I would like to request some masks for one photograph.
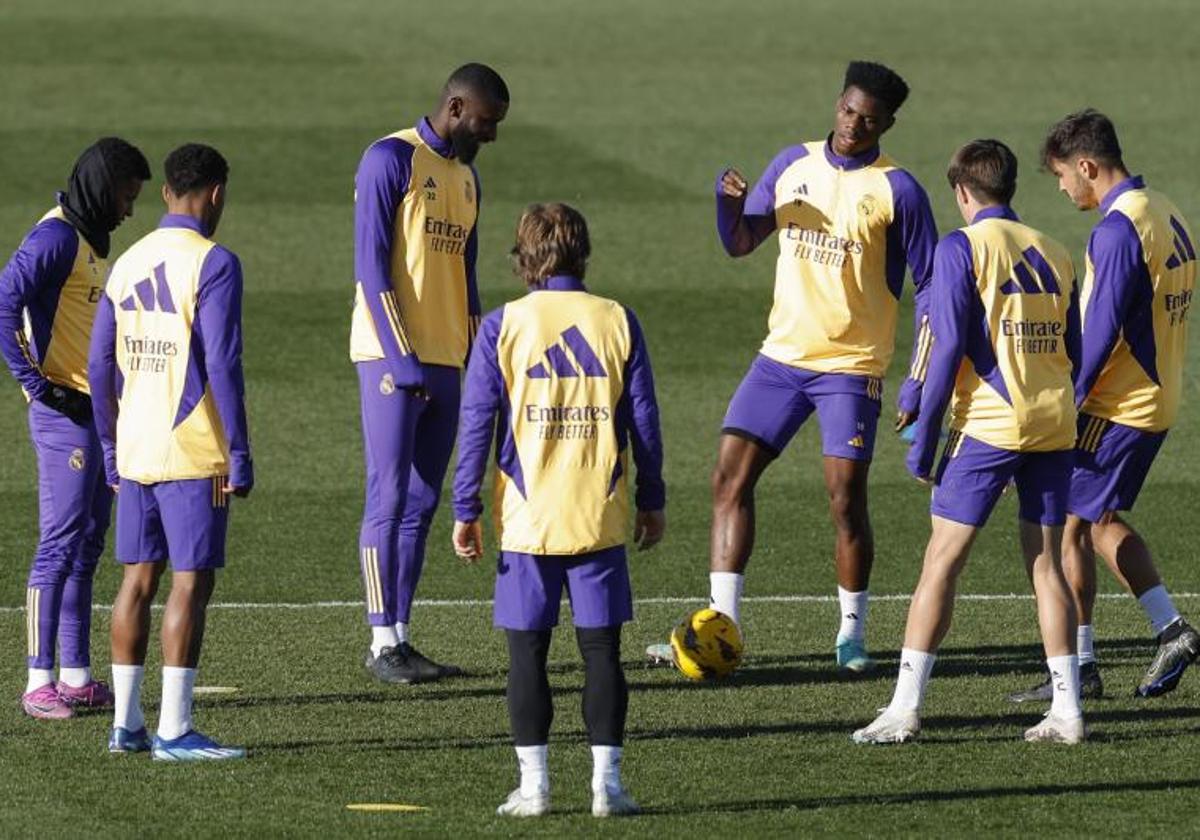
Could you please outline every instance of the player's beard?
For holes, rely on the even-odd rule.
[[[450,131],[450,138],[455,156],[459,161],[465,164],[471,164],[477,155],[481,144],[471,133],[464,128],[460,128]]]

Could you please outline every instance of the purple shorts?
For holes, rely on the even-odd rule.
[[[953,430],[947,441],[936,475],[930,510],[933,515],[975,527],[982,527],[1010,481],[1015,483],[1018,495],[1020,520],[1054,526],[1065,523],[1074,449],[1045,452],[1018,452],[997,448]]]
[[[731,400],[723,423],[722,432],[751,439],[778,456],[815,409],[818,416],[824,456],[866,461],[871,461],[881,407],[882,384],[880,379],[863,375],[813,372],[781,363],[760,354],[755,359]]]
[[[1107,512],[1131,510],[1167,432],[1147,432],[1090,415],[1080,413],[1078,420],[1075,467],[1072,475],[1068,511],[1088,522],[1098,522]]]
[[[634,615],[625,546],[618,546],[581,555],[535,555],[502,551],[498,559],[494,607],[494,626],[514,630],[549,630],[558,624],[562,592],[565,584],[572,610],[575,627],[590,628],[615,626],[631,620]]]
[[[119,562],[127,564],[163,562],[169,559],[174,571],[196,571],[221,568],[225,565],[225,547],[228,519],[228,496],[221,491],[225,477],[170,481],[147,485],[121,478],[117,498],[116,555]]]

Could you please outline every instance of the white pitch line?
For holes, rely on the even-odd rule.
[[[293,610],[363,608],[363,601],[318,601],[301,603],[239,602],[212,603],[208,609],[223,610]],[[831,595],[767,595],[763,596],[747,596],[740,599],[745,603],[835,603],[839,598]],[[492,607],[492,599],[418,599],[413,604],[419,607]],[[958,595],[956,600],[985,602],[994,601],[1033,601],[1033,595],[1022,593],[968,593]],[[634,604],[643,605],[699,604],[706,600],[703,595],[650,597],[634,599]],[[871,595],[871,602],[908,602],[912,596],[901,594]],[[1120,600],[1132,597],[1124,593],[1099,593],[1096,598],[1106,600]],[[1170,593],[1173,599],[1200,599],[1200,592]],[[0,606],[0,614],[25,612],[24,606]],[[93,605],[94,612],[109,612],[112,608],[107,605]],[[163,607],[155,604],[154,609],[159,610]]]

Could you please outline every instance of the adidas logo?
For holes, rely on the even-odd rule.
[[[124,298],[119,304],[121,309],[127,311],[135,311],[140,307],[143,311],[150,312],[157,311],[173,314],[177,312],[165,275],[165,264],[160,264],[153,268],[153,281],[149,278],[138,281],[134,287],[133,293]]]
[[[1167,269],[1174,269],[1188,262],[1196,259],[1194,247],[1184,227],[1175,217],[1171,216],[1169,221],[1175,233],[1174,243],[1175,251],[1166,262]]]
[[[566,350],[560,344],[554,344],[545,351],[545,359],[527,370],[527,376],[531,378],[548,379],[552,374],[561,378],[590,377],[606,378],[607,374],[601,362],[590,345],[576,326],[572,326],[560,334]],[[574,363],[568,355],[567,349],[574,358]]]
[[[1007,280],[1000,288],[1000,292],[1005,295],[1020,294],[1048,294],[1057,295],[1061,293],[1053,272],[1045,258],[1036,248],[1031,247],[1022,252],[1024,260],[1014,265],[1014,277]]]
[[[865,442],[862,435],[857,435],[848,441],[848,445],[858,448],[865,448]]]
[[[910,673],[914,671],[913,667],[912,667],[910,662],[904,661],[901,665],[901,670],[910,672]]]
[[[849,620],[858,620],[857,614],[853,612],[849,612],[844,617]]]
[[[437,185],[434,179],[429,175],[423,185],[424,189],[432,190],[437,188]]]

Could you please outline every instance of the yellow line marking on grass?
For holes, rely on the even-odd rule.
[[[428,812],[430,808],[423,806],[409,804],[395,803],[352,803],[345,806],[347,810],[362,812],[390,812],[407,813]]]

